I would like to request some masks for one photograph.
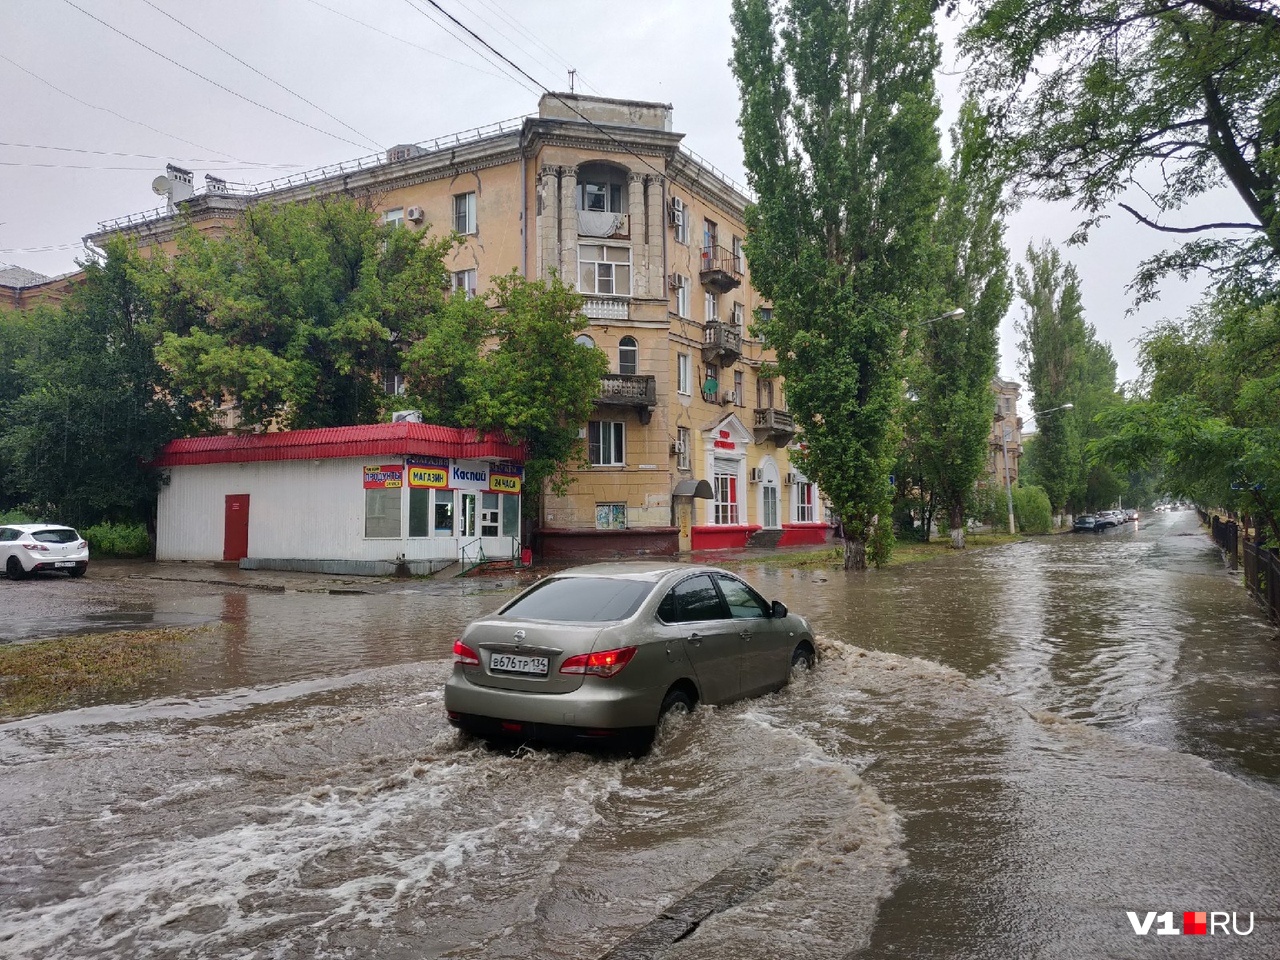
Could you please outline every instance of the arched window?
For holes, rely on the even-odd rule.
[[[637,342],[633,337],[627,336],[622,338],[619,344],[619,373],[625,375],[635,375],[637,371]]]
[[[580,334],[575,339],[576,344],[590,348],[594,348],[596,345],[592,337],[586,334]]]

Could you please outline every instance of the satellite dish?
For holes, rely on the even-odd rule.
[[[152,182],[151,187],[154,193],[161,196],[169,196],[171,189],[171,183],[168,177],[162,175],[156,177]]]

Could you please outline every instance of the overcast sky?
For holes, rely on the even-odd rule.
[[[446,17],[423,0],[0,0],[0,86],[5,122],[0,125],[0,261],[54,276],[74,269],[83,238],[103,221],[157,207],[150,185],[169,160],[194,171],[198,186],[209,172],[235,182],[253,183],[534,112],[542,89],[566,90],[570,65],[576,68],[578,93],[671,103],[685,145],[740,183],[744,182],[737,128],[737,91],[728,63],[731,51],[730,0],[465,0],[435,0],[535,78],[523,78],[488,51],[478,54],[446,27]],[[1083,247],[1063,249],[1080,271],[1087,318],[1115,351],[1121,381],[1137,376],[1133,338],[1163,318],[1181,316],[1201,289],[1169,280],[1162,301],[1126,317],[1131,298],[1124,291],[1140,259],[1164,247],[1164,237],[1125,221],[1122,212]],[[1070,209],[1039,205],[1021,210],[1009,222],[1009,245],[1016,263],[1032,240],[1063,244],[1077,222]],[[1013,322],[1022,314],[1016,301],[1002,328],[1001,375],[1019,379]],[[939,82],[948,116],[954,113],[963,66],[949,52]]]

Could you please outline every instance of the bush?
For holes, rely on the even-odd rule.
[[[0,524],[24,524],[37,522],[29,515],[20,509],[8,510],[0,513]]]
[[[1013,489],[1013,495],[1015,519],[1020,532],[1030,534],[1047,534],[1051,532],[1053,522],[1051,505],[1047,494],[1041,487],[1017,485]]]
[[[111,557],[136,557],[149,556],[151,552],[151,543],[144,524],[116,524],[107,522],[93,526],[81,531],[84,538],[89,542],[92,555]]]

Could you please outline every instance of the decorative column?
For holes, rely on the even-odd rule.
[[[578,226],[577,203],[577,183],[576,166],[562,166],[560,170],[560,229],[559,233],[560,251],[560,268],[563,282],[572,287],[576,287],[578,276]]]
[[[633,172],[628,175],[628,208],[630,224],[629,229],[632,257],[632,273],[633,297],[644,298],[650,295],[651,286],[649,274],[649,250],[646,232],[645,197],[645,179],[644,174]]]
[[[558,168],[548,164],[540,167],[537,194],[537,262],[536,277],[548,281],[552,269],[559,267],[560,253],[558,240],[559,226]]]
[[[648,288],[656,296],[664,296],[666,289],[666,266],[663,254],[663,240],[666,221],[664,205],[665,179],[658,175],[650,175],[646,177],[647,189],[647,208]]]

